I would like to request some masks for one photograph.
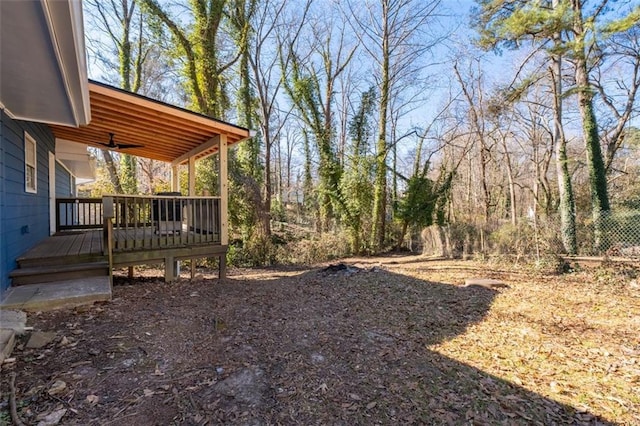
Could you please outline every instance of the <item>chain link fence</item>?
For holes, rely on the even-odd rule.
[[[478,224],[460,223],[443,226],[434,225],[421,231],[420,237],[423,254],[451,257],[466,257],[480,254],[485,255],[510,256],[518,258],[552,256],[566,254],[562,241],[560,219],[556,216],[534,218],[530,217],[520,218],[515,225],[508,220],[495,221],[488,224]],[[603,217],[600,237],[598,242],[592,217],[586,212],[578,215],[576,219],[576,236],[578,256],[607,256],[613,258],[622,258],[626,260],[640,260],[640,210],[626,209],[614,209]]]
[[[640,210],[626,209],[614,209],[604,216],[602,222],[602,241],[599,246],[595,244],[596,239],[594,222],[588,218],[577,224],[578,250],[578,255],[593,256],[601,256],[620,257],[632,259],[640,259]]]

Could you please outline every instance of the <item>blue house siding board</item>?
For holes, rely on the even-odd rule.
[[[2,178],[2,186],[0,196],[2,200],[0,218],[0,243],[2,247],[2,256],[0,270],[0,291],[4,291],[9,285],[8,273],[16,267],[15,259],[49,235],[49,221],[48,152],[54,150],[55,140],[50,130],[46,125],[14,120],[10,118],[3,112],[1,118],[1,126],[0,137],[3,161],[0,171]],[[25,192],[24,161],[24,133],[25,129],[37,142],[37,193],[33,194]]]
[[[3,138],[3,123],[5,114],[3,109],[0,108],[0,300],[2,300],[2,294],[5,287],[9,271],[7,269],[8,260],[7,259],[6,250],[2,241],[4,241],[4,213],[6,196],[5,198],[5,183],[4,174],[5,168],[5,144]]]
[[[56,197],[70,197],[74,195],[72,191],[72,183],[71,181],[72,177],[70,173],[60,164],[56,161],[56,176],[55,180],[56,190]]]

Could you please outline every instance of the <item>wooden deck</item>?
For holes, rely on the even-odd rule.
[[[44,260],[52,260],[65,258],[69,259],[72,258],[77,260],[73,263],[105,260],[103,249],[102,230],[92,230],[90,231],[60,233],[47,238],[22,255],[17,259],[18,263],[41,262]]]
[[[160,234],[151,228],[139,228],[135,229],[117,229],[113,231],[113,244],[110,255],[104,252],[103,239],[103,230],[94,230],[63,232],[47,238],[17,259],[18,269],[12,273],[15,282],[21,281],[28,282],[30,278],[16,278],[20,275],[28,275],[32,270],[34,275],[54,275],[66,268],[67,273],[73,272],[77,275],[83,275],[82,268],[91,268],[90,263],[101,268],[103,264],[120,267],[148,264],[165,263],[166,280],[171,280],[175,273],[175,262],[182,260],[215,257],[220,260],[221,278],[224,274],[227,247],[210,239],[217,239],[216,235],[184,230],[178,233]]]
[[[175,195],[142,196],[115,195],[99,198],[68,198],[56,200],[56,228],[59,232],[47,238],[16,259],[17,267],[10,275],[13,285],[19,286],[105,275],[110,278],[114,267],[165,263],[165,280],[170,281],[176,278],[178,261],[182,260],[214,257],[219,259],[220,277],[224,278],[227,247],[226,224],[223,220],[221,199],[217,197],[184,197]]]

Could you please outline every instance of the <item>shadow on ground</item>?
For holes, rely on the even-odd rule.
[[[54,380],[65,380],[68,393],[55,397],[76,411],[68,411],[65,424],[400,424],[611,424],[588,413],[581,412],[432,351],[428,347],[464,333],[471,324],[480,322],[489,310],[496,293],[486,288],[464,288],[421,280],[374,268],[370,270],[330,273],[311,271],[274,280],[236,279],[181,282],[171,285],[153,282],[115,288],[116,299],[112,303],[82,312],[62,312],[38,317],[38,327],[58,330],[58,345],[38,361],[35,353],[18,353],[18,384],[22,406],[35,414],[49,410],[54,403],[46,391]],[[60,344],[68,335],[74,346]],[[26,389],[37,389],[27,398]]]

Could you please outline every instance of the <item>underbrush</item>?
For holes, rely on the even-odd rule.
[[[227,261],[229,265],[241,267],[279,265],[307,265],[329,261],[351,255],[349,241],[347,237],[341,234],[327,233],[320,234],[303,228],[282,225],[275,228],[272,236],[254,235],[244,243],[240,240],[233,241],[229,246]]]

